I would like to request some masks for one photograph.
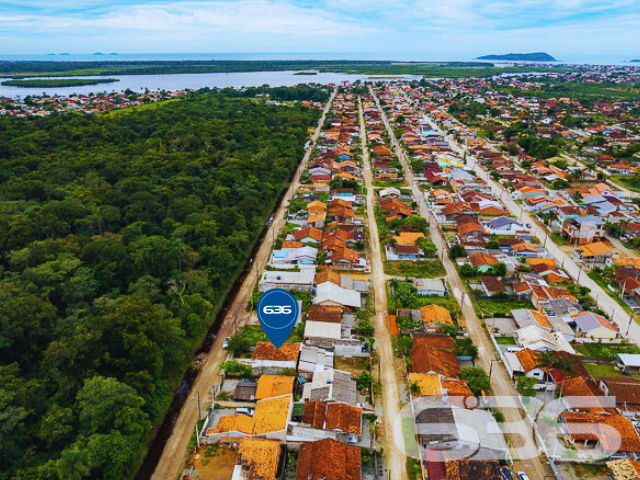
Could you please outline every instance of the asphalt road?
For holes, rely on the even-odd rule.
[[[200,371],[193,385],[190,398],[186,400],[178,418],[173,431],[164,449],[159,462],[152,476],[152,480],[174,480],[182,471],[189,453],[187,447],[198,418],[197,398],[200,394],[203,419],[211,400],[211,388],[220,382],[219,367],[225,360],[227,352],[221,347],[225,338],[234,334],[237,328],[245,322],[247,317],[246,307],[255,286],[269,258],[273,240],[286,224],[285,215],[288,203],[300,185],[300,178],[305,169],[329,109],[336,94],[335,89],[311,138],[311,142],[278,209],[274,214],[274,219],[254,259],[253,267],[244,280],[237,293],[235,302],[231,305],[217,335],[216,340],[206,358],[206,362]]]

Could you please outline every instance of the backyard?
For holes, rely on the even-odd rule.
[[[440,260],[435,260],[411,262],[407,261],[391,262],[384,262],[384,273],[392,276],[418,278],[436,278],[445,276],[446,272],[444,267]]]

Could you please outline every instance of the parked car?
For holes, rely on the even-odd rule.
[[[509,468],[505,467],[504,466],[501,470],[502,478],[505,480],[513,480],[513,476],[512,473]]]
[[[518,479],[521,480],[529,480],[529,478],[526,474],[525,472],[517,472]]]
[[[226,337],[223,343],[223,349],[227,349],[229,345],[229,343],[231,339],[231,337]]]

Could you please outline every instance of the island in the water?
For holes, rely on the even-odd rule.
[[[484,60],[495,60],[518,61],[543,62],[553,62],[557,61],[555,58],[548,54],[543,52],[538,52],[536,53],[512,53],[501,55],[494,54],[477,57],[477,59]]]
[[[104,84],[118,82],[120,79],[111,78],[97,79],[93,78],[89,79],[76,78],[60,79],[16,79],[4,81],[0,85],[6,86],[10,86],[22,88],[51,88],[74,87],[86,86]]]
[[[640,59],[635,59],[630,61],[633,63],[640,63]]]

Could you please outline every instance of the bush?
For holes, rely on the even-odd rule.
[[[505,417],[503,413],[501,411],[495,410],[497,411],[493,411],[492,414],[494,418],[497,422],[502,423],[505,421]]]

